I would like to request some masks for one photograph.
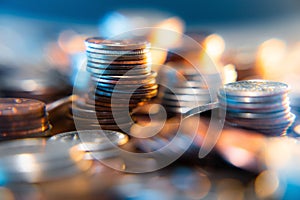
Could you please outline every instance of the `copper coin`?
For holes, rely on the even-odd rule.
[[[0,98],[0,119],[13,119],[27,117],[27,119],[30,118],[37,118],[42,116],[46,113],[45,109],[45,105],[43,102],[36,100],[32,99],[18,98]]]

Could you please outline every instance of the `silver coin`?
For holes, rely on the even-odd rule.
[[[188,107],[194,107],[202,105],[209,103],[209,101],[176,101],[172,100],[170,101],[164,100],[160,103],[163,105],[173,106]]]
[[[87,38],[85,41],[85,45],[88,47],[96,48],[96,49],[115,50],[126,50],[130,51],[133,50],[137,50],[149,48],[151,47],[150,43],[146,42],[147,41],[129,40],[106,40],[102,38],[96,37],[90,37],[92,38]]]
[[[287,106],[283,106],[273,107],[275,108],[264,110],[266,109],[247,109],[249,108],[245,109],[246,108],[241,109],[234,107],[236,108],[226,107],[226,112],[238,113],[240,112],[244,113],[242,112],[259,113],[264,114],[268,114],[276,112],[282,112],[290,108],[290,106],[286,105]],[[223,108],[224,110],[224,107]]]
[[[285,107],[289,107],[289,101],[285,101],[276,103],[256,103],[232,103],[224,102],[220,101],[220,103],[221,107],[226,108],[226,107],[232,109],[232,110],[237,109],[254,110],[266,110],[264,111],[271,110]]]
[[[108,75],[115,76],[126,75],[124,76],[133,75],[143,75],[148,74],[152,71],[151,70],[150,68],[140,69],[122,70],[123,69],[114,70],[104,69],[100,69],[89,67],[87,67],[86,70],[90,73],[96,74],[104,76]]]
[[[118,116],[118,118],[110,117],[112,118],[101,118],[95,119],[83,118],[76,116],[73,115],[73,117],[74,121],[79,123],[86,124],[91,124],[93,122],[94,124],[109,125],[120,123],[122,124],[127,123],[131,121],[131,118]]]
[[[227,111],[226,116],[231,117],[241,118],[256,119],[274,118],[280,117],[290,113],[290,109],[287,109],[282,112],[265,113],[254,113],[238,112],[228,112]]]
[[[80,108],[75,105],[72,106],[74,107],[70,108],[73,115],[77,117],[92,119],[95,118],[99,119],[104,118],[109,118],[113,117],[113,115],[112,111],[98,111],[94,108],[88,109],[82,109]],[[126,111],[118,111],[118,115],[119,114],[123,116],[127,116],[128,114],[128,112]]]
[[[129,65],[121,65],[105,64],[97,63],[89,61],[87,63],[87,67],[89,67],[105,70],[105,69],[112,70],[123,70],[140,69],[144,69],[151,68],[151,64],[147,63],[147,64],[140,65],[142,64],[136,65],[131,64]]]
[[[115,79],[107,79],[100,77],[102,78],[95,76],[91,76],[92,81],[94,81],[98,83],[118,84],[123,85],[136,85],[151,84],[155,84],[156,82],[156,81],[155,77],[148,76],[150,77],[143,79],[135,79],[133,80],[120,78],[119,80]]]
[[[233,117],[227,117],[226,120],[237,124],[242,123],[247,124],[253,126],[259,125],[275,127],[277,126],[281,126],[285,125],[289,123],[295,119],[295,115],[291,113],[288,113],[288,114],[275,118],[257,119],[258,118],[252,119],[243,118]]]
[[[182,107],[178,106],[180,107],[174,106],[169,106],[165,105],[164,108],[165,108],[167,112],[176,113],[185,113],[191,109],[191,107]]]
[[[150,54],[149,53],[145,54],[133,55],[116,55],[102,54],[94,53],[87,51],[86,50],[86,54],[88,58],[104,60],[113,61],[135,61],[148,59],[150,56]]]
[[[150,72],[150,73],[143,75],[129,75],[123,76],[125,75],[117,76],[118,75],[112,76],[100,76],[98,77],[102,79],[113,80],[137,80],[144,79],[155,78],[157,75],[157,73],[153,71]],[[93,77],[96,77],[94,74]]]
[[[177,94],[177,95],[168,94],[164,94],[162,98],[162,99],[166,100],[183,101],[189,102],[200,101],[212,101],[210,97],[211,96],[202,95],[204,96],[200,95],[181,95]]]
[[[207,89],[207,85],[204,83],[200,81],[191,81],[183,80],[179,81],[175,79],[176,80],[171,80],[163,81],[165,80],[160,80],[160,82],[162,82],[165,87],[170,88],[198,88]]]
[[[113,90],[131,90],[131,91],[136,89],[137,90],[142,89],[140,90],[145,90],[150,89],[154,87],[156,87],[155,89],[159,86],[155,83],[151,83],[139,84],[134,85],[122,84],[123,85],[116,83],[118,84],[107,83],[103,83],[99,82],[94,85],[96,86],[104,90],[104,89]]]
[[[244,81],[240,81],[232,83],[229,83],[224,86],[224,91],[225,89],[226,94],[233,96],[243,96],[241,97],[250,96],[250,97],[257,96],[270,96],[279,95],[287,93],[290,89],[290,87],[286,84],[279,82],[263,80],[248,80]]]
[[[156,96],[157,94],[157,90],[155,90],[145,93],[127,93],[112,91],[114,92],[107,92],[100,90],[96,90],[95,93],[96,94],[100,96],[112,97],[120,99],[128,99],[128,101],[131,97],[131,99],[142,98],[152,98]]]
[[[93,48],[89,46],[88,47],[87,45],[86,50],[93,53],[103,54],[114,55],[136,55],[145,54],[150,52],[150,48],[141,49],[133,50],[111,50],[105,49]]]
[[[177,94],[182,95],[180,94],[187,95],[206,95],[210,96],[210,94],[208,90],[207,89],[195,88],[175,88],[171,87],[169,88],[164,92],[166,93]]]
[[[86,130],[84,131],[78,131],[62,133],[51,137],[49,140],[70,143],[74,145],[76,145],[80,144],[79,149],[79,150],[86,151],[100,151],[115,147],[111,145],[123,145],[127,143],[129,138],[128,137],[128,136],[122,133],[117,131],[103,130]]]
[[[111,124],[107,125],[101,124],[94,124],[88,125],[84,127],[85,126],[81,126],[86,130],[88,127],[88,129],[92,128],[90,129],[98,129],[99,131],[99,128],[106,130],[118,131],[121,130],[129,130],[130,128],[134,123],[125,123],[123,124],[113,124],[115,125]],[[79,129],[81,127],[80,125]]]
[[[1,150],[0,160],[0,164],[2,172],[6,174],[9,181],[17,181],[36,182],[43,181],[55,178],[60,178],[65,177],[66,173],[67,172],[54,174],[52,173],[47,174],[49,171],[53,171],[65,169],[68,171],[67,167],[76,166],[76,163],[80,161],[83,156],[80,152],[75,149],[70,150],[69,146],[53,143],[47,144],[45,140],[39,139],[26,139],[24,140],[18,140],[7,142],[1,143],[1,148],[6,148]],[[72,153],[69,151],[75,151]],[[77,168],[77,173],[79,170]]]
[[[148,63],[152,60],[149,58],[141,60],[128,60],[124,61],[114,60],[102,60],[94,58],[88,57],[87,56],[87,61],[90,62],[102,64],[115,65],[143,65]]]
[[[109,87],[107,87],[102,84],[100,87],[98,87],[96,88],[107,92],[110,92],[122,93],[129,94],[136,94],[134,93],[141,94],[148,93],[158,89],[158,85],[153,85],[146,88],[144,87],[136,87],[132,89],[125,85],[119,85],[113,88]]]
[[[270,103],[284,101],[289,100],[289,98],[287,94],[271,96],[261,96],[249,97],[233,96],[218,94],[218,98],[222,100],[223,101],[235,103],[237,102],[246,103],[261,103],[272,102]]]
[[[256,129],[252,127],[254,126],[250,127],[245,127],[241,126],[238,124],[231,123],[226,121],[226,124],[234,127],[244,128],[250,130],[256,131],[261,133],[265,135],[272,136],[280,136],[286,134],[286,132],[287,128],[273,129]]]

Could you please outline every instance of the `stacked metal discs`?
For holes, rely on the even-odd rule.
[[[219,99],[221,107],[226,108],[226,122],[231,125],[241,127],[258,131],[267,135],[275,136],[284,134],[288,128],[294,121],[295,117],[290,111],[289,98],[288,99],[289,86],[283,83],[264,80],[250,80],[246,81],[240,81],[233,83],[226,84],[219,94]]]
[[[150,58],[150,44],[147,42],[143,42],[128,40],[113,41],[109,40],[103,40],[99,38],[88,38],[85,43],[86,45],[87,65],[86,69],[91,75],[91,87],[86,98],[74,104],[72,111],[76,124],[83,124],[96,126],[100,124],[101,129],[118,130],[128,130],[133,122],[128,114],[133,108],[137,107],[140,103],[148,101],[157,95],[156,73],[151,71]],[[97,118],[90,118],[91,111],[94,117],[96,112]]]
[[[124,145],[128,140],[128,136],[120,132],[107,130],[85,130],[83,131],[78,131],[62,133],[51,137],[49,141],[64,143],[70,146],[77,146],[78,150],[84,153],[84,159],[89,160],[99,160],[111,158],[119,156],[119,146]]]
[[[208,86],[202,77],[200,73],[195,70],[191,69],[186,69],[182,68],[181,70],[168,68],[160,70],[159,75],[159,81],[161,85],[159,93],[159,97],[161,101],[161,103],[165,108],[168,113],[184,113],[194,107],[206,104],[212,102],[211,96],[214,100],[214,97],[209,93]],[[218,79],[219,74],[213,74],[208,76],[208,78],[213,84],[213,81]]]
[[[45,104],[42,102],[37,100],[20,98],[0,98],[0,140],[17,138],[32,137],[41,136],[45,136],[49,134],[50,126],[47,113],[45,109]]]
[[[70,147],[62,143],[47,142],[45,139],[30,138],[32,139],[22,139],[4,142],[1,143],[0,150],[0,159],[1,183],[12,182],[24,182],[35,183],[64,178],[75,175],[83,171],[88,170],[91,166],[91,162],[83,159],[84,154],[76,148]]]

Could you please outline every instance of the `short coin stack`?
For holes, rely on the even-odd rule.
[[[142,42],[131,40],[104,40],[100,38],[88,38],[85,42],[86,46],[87,64],[86,70],[91,74],[91,79],[92,85],[85,99],[80,102],[75,102],[73,110],[73,116],[76,124],[83,124],[95,126],[100,124],[101,129],[118,130],[128,130],[133,122],[128,114],[133,108],[137,107],[140,103],[148,101],[157,95],[156,73],[151,71],[150,54],[150,43],[142,41]],[[96,112],[97,118],[91,119],[87,113]]]
[[[181,69],[183,70],[162,69],[159,74],[160,81],[161,85],[159,93],[159,98],[161,99],[161,103],[165,108],[168,113],[184,113],[194,107],[206,104],[212,102],[210,91],[208,90],[208,86],[202,77],[200,73],[196,70],[189,70]],[[218,74],[213,74],[208,77],[211,81],[217,79]]]
[[[244,81],[240,81],[233,83],[226,84],[219,94],[219,99],[221,107],[226,107],[226,122],[231,125],[241,127],[258,131],[267,135],[274,136],[285,134],[289,126],[293,123],[295,116],[290,112],[289,97],[288,99],[289,86],[283,83],[264,80],[248,80]]]
[[[42,102],[37,100],[21,98],[0,98],[0,140],[17,138],[32,137],[41,136],[45,136],[49,134],[50,126],[47,113],[45,108],[45,104]]]

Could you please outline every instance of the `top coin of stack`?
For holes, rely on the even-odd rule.
[[[37,100],[20,98],[0,98],[0,140],[16,138],[32,137],[41,136],[47,136],[50,126],[48,121],[48,117],[45,108],[45,104],[42,102]]]
[[[85,42],[86,45],[87,65],[86,69],[91,75],[92,86],[85,100],[85,105],[81,106],[81,108],[88,108],[92,105],[97,114],[98,121],[102,129],[119,130],[129,129],[132,124],[131,118],[122,114],[127,111],[127,112],[138,106],[139,103],[147,101],[156,96],[157,92],[156,73],[151,71],[150,58],[150,44],[147,42],[142,41],[142,42],[131,40],[104,40],[100,38],[88,38]],[[76,117],[76,122],[85,122],[87,118],[81,115],[77,116],[73,113],[74,120]]]
[[[249,80],[245,81],[240,81],[233,83],[226,84],[219,94],[219,99],[221,107],[226,107],[226,122],[231,125],[256,130],[267,135],[275,136],[285,134],[289,126],[293,123],[295,116],[290,112],[289,97],[288,99],[289,86],[286,84],[278,82],[263,80]]]

